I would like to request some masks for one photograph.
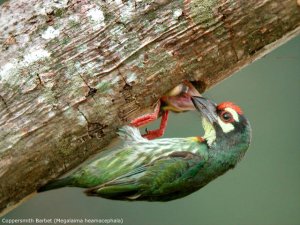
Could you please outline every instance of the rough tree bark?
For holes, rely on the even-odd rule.
[[[60,175],[77,165],[109,143],[115,135],[116,129],[150,108],[165,92],[185,79],[199,81],[199,88],[203,91],[269,51],[299,32],[300,18],[300,10],[296,0],[130,0],[126,1],[74,0],[13,0],[0,6],[0,182],[0,211],[15,204],[51,179]]]

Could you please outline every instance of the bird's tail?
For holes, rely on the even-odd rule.
[[[63,178],[52,181],[38,189],[38,192],[42,192],[54,189],[56,189],[68,186],[72,186],[73,180],[73,178],[71,177],[65,177],[67,178]]]

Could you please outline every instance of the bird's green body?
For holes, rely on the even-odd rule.
[[[251,131],[247,120],[242,115],[235,128],[239,129],[238,132],[218,133],[218,129],[223,129],[220,127],[216,127],[206,118],[203,119],[204,126],[206,133],[204,137],[172,138],[157,139],[149,141],[141,136],[137,128],[126,126],[119,130],[119,135],[124,141],[123,146],[111,153],[96,159],[87,165],[83,166],[75,171],[72,175],[55,181],[42,188],[41,191],[67,186],[73,186],[77,187],[88,188],[86,192],[89,195],[98,196],[111,199],[128,200],[168,201],[188,195],[204,186],[211,181],[235,166],[245,153],[248,148],[250,143]]]

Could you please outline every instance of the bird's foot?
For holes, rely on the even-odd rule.
[[[131,121],[130,125],[135,127],[139,127],[147,124],[151,122],[156,120],[159,116],[160,110],[160,100],[155,107],[154,112],[144,115],[135,119]]]
[[[154,130],[150,130],[150,131],[146,129],[146,134],[142,135],[143,137],[149,140],[152,140],[160,137],[163,136],[164,132],[164,131],[160,129]]]
[[[152,140],[156,138],[158,138],[162,136],[163,136],[164,133],[166,128],[168,119],[168,115],[169,111],[164,111],[162,116],[160,125],[159,129],[154,130],[150,131],[146,129],[146,134],[142,135],[143,137],[149,139],[147,140]]]

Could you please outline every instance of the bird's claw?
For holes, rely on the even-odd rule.
[[[143,137],[149,140],[152,140],[160,137],[163,136],[164,132],[164,130],[159,129],[151,131],[150,131],[146,129],[146,134],[142,135]]]

